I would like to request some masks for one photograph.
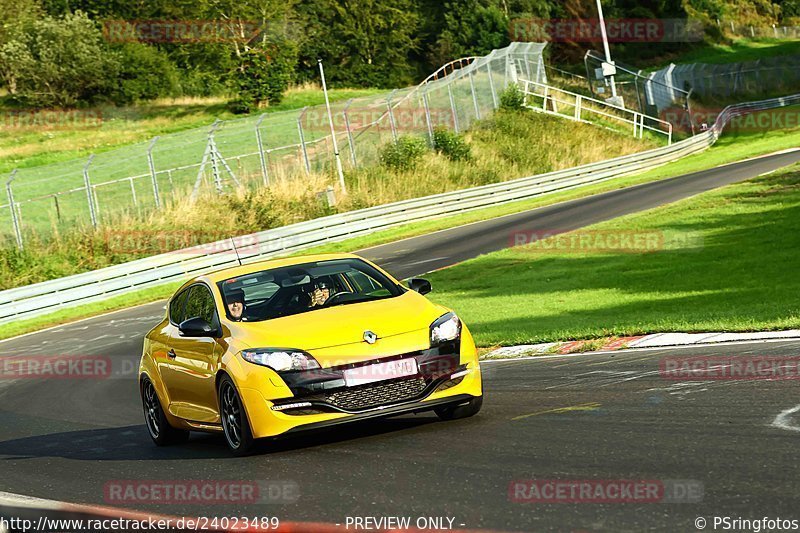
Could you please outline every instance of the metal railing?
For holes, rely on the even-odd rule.
[[[520,80],[525,98],[525,106],[532,110],[558,116],[579,122],[592,123],[607,121],[621,123],[632,127],[633,137],[642,139],[645,130],[667,137],[668,144],[672,144],[672,123],[629,109],[624,108],[583,95],[552,87],[548,85],[529,80]],[[594,121],[585,119],[586,115],[595,117]]]
[[[338,241],[413,222],[428,220],[596,183],[646,170],[704,150],[714,144],[732,118],[750,112],[799,104],[799,95],[728,106],[719,116],[711,128],[700,134],[664,147],[588,165],[510,181],[404,201],[322,218],[263,232],[160,255],[95,271],[0,292],[0,323],[6,323],[112,297],[141,289],[178,281],[210,270],[237,265],[234,243],[243,262],[252,262],[301,251],[321,244]]]

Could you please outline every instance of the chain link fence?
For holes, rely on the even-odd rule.
[[[299,180],[313,172],[333,172],[332,122],[345,169],[376,164],[382,147],[404,135],[420,135],[432,142],[434,129],[441,126],[461,132],[499,107],[500,92],[520,77],[542,83],[547,79],[542,55],[546,44],[517,42],[484,57],[462,59],[444,66],[418,86],[332,104],[332,121],[324,105],[217,122],[204,129],[181,132],[97,154],[85,159],[16,170],[5,181],[6,202],[0,206],[0,238],[21,248],[33,233],[46,240],[79,225],[103,226],[130,214],[141,215],[165,205],[173,199],[197,196],[207,190],[222,193],[243,187],[254,188],[267,187],[279,180]]]
[[[674,84],[670,76],[671,72],[670,68],[650,73],[616,60],[616,73],[614,80],[618,94],[622,96],[626,107],[650,116],[658,116],[662,110],[676,106],[688,107],[691,93],[678,85]],[[604,76],[602,66],[606,61],[604,55],[596,51],[589,50],[585,55],[584,59],[590,93],[598,98],[610,96],[610,81],[608,77]]]
[[[615,62],[616,72],[615,81],[618,94],[623,96],[626,107],[652,117],[659,117],[669,120],[680,134],[694,134],[708,126],[709,120],[726,103],[756,97],[797,93],[800,88],[800,55],[785,55],[759,59],[754,61],[718,64],[694,63],[677,65],[673,64],[656,71],[646,72],[620,62]],[[590,94],[599,97],[608,97],[610,80],[602,74],[603,55],[595,51],[588,51],[585,60]]]
[[[762,94],[795,92],[800,84],[800,55],[770,57],[747,62],[724,64],[704,64],[700,63],[679,65],[672,65],[655,73],[658,76],[662,76],[669,86],[680,90],[693,92],[696,97],[703,100],[724,100]]]
[[[780,24],[774,24],[767,26],[756,26],[744,24],[740,24],[732,20],[725,20],[717,19],[715,22],[720,31],[724,34],[733,37],[764,39],[795,40],[800,38],[800,26]]]

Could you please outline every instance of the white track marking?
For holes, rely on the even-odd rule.
[[[770,426],[789,431],[800,432],[800,427],[792,424],[792,415],[800,411],[800,405],[782,411],[774,420]]]

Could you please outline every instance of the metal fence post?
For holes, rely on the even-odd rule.
[[[457,111],[456,102],[452,90],[452,83],[448,83],[448,92],[451,109],[453,120],[454,129],[456,133],[460,133],[459,121]]]
[[[511,67],[510,55],[507,50],[505,53],[505,62],[504,79],[504,83],[503,87],[504,89],[508,88],[509,84],[510,71]],[[513,76],[512,79],[513,82]]]
[[[487,60],[487,67],[488,77],[493,103],[494,108],[496,111],[499,107],[498,97],[497,94],[493,79],[493,75],[491,67],[491,60]],[[495,53],[493,52],[489,57],[490,57]]]
[[[217,156],[217,151],[215,146],[212,146],[210,153],[210,158],[212,173],[214,180],[215,187],[219,195],[223,195],[223,187]]]
[[[387,107],[391,130],[394,142],[396,143],[398,139],[398,135],[396,122],[392,103],[392,99],[398,90],[396,89],[391,92],[387,98]]]
[[[148,164],[151,176],[155,205],[157,209],[161,206],[159,189],[152,151],[159,138],[158,135],[152,139],[147,151]],[[134,183],[131,181],[132,187]],[[134,199],[135,197],[135,190],[134,192]]]
[[[132,196],[133,204],[138,207],[138,201],[133,177],[132,176],[129,180]]]
[[[354,99],[350,99],[346,104],[343,111],[343,114],[347,131],[348,139],[350,150],[352,163],[354,168],[357,166],[357,159],[355,145],[348,114],[348,110]]]
[[[266,117],[266,114],[262,114],[259,118],[256,124],[255,129],[258,148],[263,181],[265,186],[269,186],[269,180],[268,167],[266,159],[266,155],[264,151],[262,135],[260,129],[261,124]]]
[[[98,224],[97,215],[97,208],[93,194],[94,190],[91,184],[89,173],[89,168],[94,158],[94,154],[91,154],[83,169],[84,186],[86,190],[90,217],[93,227],[97,228]]]
[[[15,178],[18,170],[14,169],[6,183],[6,189],[9,206],[11,213],[13,228],[17,245],[17,246],[21,251],[23,248],[23,241],[21,231],[20,223],[18,215],[11,185]]]
[[[340,185],[343,194],[347,194],[346,186],[340,154],[338,146],[331,107],[328,92],[326,79],[322,60],[318,58],[318,63],[323,89],[329,122],[330,123],[331,137],[336,167]]]
[[[475,86],[474,79],[472,72],[470,71],[468,75],[470,83],[472,95],[473,102],[475,111],[476,119],[479,120],[481,119],[481,114],[478,100]]]
[[[303,129],[302,125],[302,121],[309,107],[305,107],[298,118],[297,123],[299,135],[303,158],[304,158],[306,173],[309,174],[311,173],[311,168]]]
[[[57,193],[53,195],[54,203],[56,211],[58,221],[61,222],[62,219],[60,206],[58,197],[58,193]]]
[[[429,103],[427,91],[427,85],[423,89],[423,102],[425,113],[428,133],[429,141],[430,146],[433,147],[434,143],[433,127],[432,123]]]

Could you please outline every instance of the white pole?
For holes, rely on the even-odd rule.
[[[599,19],[601,32],[604,48],[607,63],[611,64],[612,62],[606,27],[604,17],[601,0],[596,0],[599,15]],[[610,77],[612,95],[613,99],[617,97],[617,94],[614,75]]]
[[[323,64],[321,59],[318,59],[318,63],[325,97],[326,104],[330,125],[333,146],[336,165],[340,183],[343,194],[347,194],[342,164],[336,136],[331,108],[328,94],[326,81]]]
[[[18,248],[21,250],[23,249],[23,242],[19,220],[17,210],[17,206],[14,198],[11,184],[16,179],[17,169],[14,169],[6,183],[6,188],[9,206],[16,240]]]

